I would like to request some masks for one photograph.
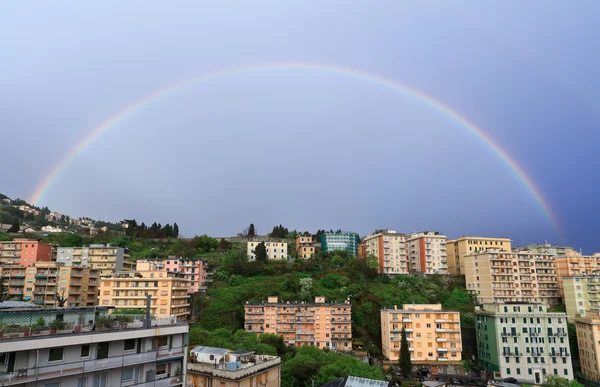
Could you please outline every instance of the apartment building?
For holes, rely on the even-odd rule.
[[[24,238],[17,238],[12,241],[0,242],[0,265],[32,266],[39,261],[52,261],[52,247],[50,244]]]
[[[172,273],[158,267],[152,261],[140,262],[140,269],[135,272],[117,272],[110,277],[102,278],[100,287],[99,306],[112,306],[116,309],[145,309],[147,295],[151,295],[151,313],[159,318],[172,316],[182,321],[186,320],[190,314],[190,300],[188,280],[180,273]]]
[[[576,330],[579,353],[579,360],[582,372],[587,379],[598,382],[600,379],[600,311],[596,310],[588,310],[575,318]]]
[[[95,322],[107,315],[107,308],[98,307],[42,309],[33,308],[9,310],[3,309],[0,315],[0,322],[12,326],[20,326],[18,331],[14,328],[7,328],[0,337],[0,386],[92,387],[126,386],[169,387],[184,386],[186,381],[187,346],[189,329],[187,323],[178,323],[173,319],[149,321],[147,326],[141,321],[118,326],[93,327]],[[61,328],[53,328],[34,326],[27,330],[22,326],[31,322],[35,323],[41,321],[48,325],[55,320],[63,320]]]
[[[572,247],[553,245],[547,242],[541,244],[528,244],[523,247],[517,247],[512,249],[513,252],[528,252],[538,254],[557,256],[561,256],[574,251]]]
[[[202,346],[197,346],[190,351],[190,357],[188,365],[187,386],[192,387],[234,386],[245,387],[261,386],[272,387],[279,387],[281,383],[281,357],[265,355],[257,355],[252,351],[241,350],[233,351],[228,349]]]
[[[543,383],[548,375],[556,375],[570,380],[574,379],[567,329],[567,319],[565,313],[548,313],[546,305],[525,303],[514,304],[485,304],[475,309],[476,325],[476,333],[479,361],[486,370],[494,373],[495,378],[515,377],[520,383],[534,384],[538,385]]]
[[[411,272],[415,272],[429,274],[447,274],[447,260],[446,235],[441,235],[437,232],[419,232],[410,234],[406,241],[409,262]]]
[[[395,305],[393,309],[380,309],[381,319],[382,347],[384,356],[391,361],[397,361],[399,357],[402,328],[406,331],[412,361],[416,361],[422,364],[429,362],[459,362],[461,358],[462,344],[459,312],[442,310],[441,304],[404,304],[400,310]]]
[[[464,261],[464,271],[466,279],[467,290],[476,295],[480,303],[496,303],[519,302],[542,303],[548,305],[558,305],[561,301],[559,293],[558,276],[553,256],[528,253],[516,253],[487,250],[489,251],[465,256]]]
[[[377,256],[379,264],[378,271],[381,274],[393,275],[404,274],[408,274],[410,269],[407,250],[406,236],[393,230],[385,229],[377,230],[372,234],[368,236],[364,239],[365,248],[367,256],[372,255]]]
[[[267,260],[286,260],[288,256],[287,243],[285,242],[269,241],[261,242],[255,241],[247,242],[247,251],[248,259],[252,261],[256,260],[255,249],[259,243],[263,243],[265,244],[267,255]]]
[[[448,272],[453,275],[464,275],[464,258],[466,255],[479,253],[489,250],[495,250],[511,252],[511,240],[508,238],[499,238],[477,237],[464,236],[453,240],[448,240],[446,244],[447,248]]]
[[[574,251],[569,251],[562,255],[558,256],[554,259],[559,277],[560,278],[571,276],[591,276],[600,274],[600,252],[590,256],[585,256],[578,252]],[[564,296],[563,289],[563,282],[559,280],[559,291],[561,296]]]
[[[342,303],[326,303],[324,297],[315,297],[315,303],[293,302],[280,302],[277,297],[268,297],[268,302],[256,304],[245,303],[245,331],[261,333],[271,333],[281,335],[288,345],[302,346],[307,345],[313,345],[323,349],[327,348],[340,351],[350,351],[352,347],[351,314],[351,305],[349,301]]]
[[[298,258],[303,259],[309,259],[313,257],[316,253],[316,247],[313,241],[312,235],[304,235],[300,234],[296,239],[296,245],[298,256]]]
[[[359,237],[357,233],[349,232],[343,232],[340,231],[336,232],[326,232],[321,235],[321,250],[325,252],[329,252],[337,250],[344,250],[356,257],[358,253]]]
[[[573,320],[579,315],[584,315],[585,311],[590,310],[596,310],[600,309],[600,276],[564,276],[561,281],[564,289],[563,294],[564,303],[569,320]]]
[[[197,258],[185,258],[170,256],[165,259],[157,259],[159,258],[144,260],[138,260],[137,264],[148,261],[155,262],[157,269],[163,268],[170,272],[183,274],[183,275],[188,281],[189,286],[188,293],[196,293],[204,284],[207,278],[207,265],[204,260]]]
[[[58,247],[57,252],[56,261],[66,266],[82,266],[100,270],[100,277],[109,277],[114,273],[120,271],[131,271],[135,270],[135,262],[129,261],[129,250],[125,248],[99,244],[93,244],[86,247]]]

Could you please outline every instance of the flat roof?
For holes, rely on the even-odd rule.
[[[202,346],[196,346],[190,351],[196,353],[200,353],[216,355],[223,355],[227,353],[232,352],[231,350],[223,348],[212,347]]]

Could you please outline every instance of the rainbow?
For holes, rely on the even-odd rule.
[[[89,134],[73,147],[36,188],[29,201],[34,204],[39,204],[52,185],[80,153],[103,134],[107,133],[136,112],[179,90],[232,75],[257,71],[264,71],[277,69],[290,70],[304,70],[329,73],[340,76],[344,76],[370,82],[376,85],[388,88],[405,96],[429,106],[456,123],[460,127],[464,129],[478,140],[494,154],[524,186],[534,201],[556,230],[560,230],[559,223],[555,218],[549,206],[532,180],[512,157],[482,129],[448,106],[418,90],[412,88],[395,80],[360,70],[341,66],[315,63],[293,62],[275,62],[271,63],[232,67],[184,80],[154,92],[127,106],[92,130]]]

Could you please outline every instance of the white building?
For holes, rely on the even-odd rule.
[[[447,262],[446,243],[447,237],[436,232],[418,232],[410,234],[407,240],[407,248],[411,272],[418,272],[428,274],[447,274]]]
[[[1,310],[0,322],[16,324],[20,322],[45,320],[47,325],[61,315],[65,323],[63,327],[57,328],[30,326],[27,334],[22,325],[19,331],[10,332],[5,329],[0,341],[0,386],[82,387],[140,386],[147,387],[171,387],[184,386],[186,379],[187,347],[189,326],[185,323],[178,323],[175,319],[151,320],[151,327],[144,328],[142,320],[123,325],[113,322],[112,327],[102,327],[98,324],[92,332],[92,320],[100,321],[100,316],[94,317],[94,311],[105,316],[108,308],[96,307],[81,308]]]
[[[285,242],[265,241],[264,243],[266,248],[267,256],[267,260],[286,260],[288,256],[287,243]],[[247,242],[247,251],[248,259],[252,261],[256,260],[255,250],[256,246],[261,242],[256,241],[254,242]]]

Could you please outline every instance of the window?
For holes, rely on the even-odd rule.
[[[135,350],[136,346],[136,340],[134,339],[126,339],[124,342],[124,349],[125,351],[130,350]]]
[[[568,369],[564,369],[564,375],[567,376],[568,376]]]
[[[516,371],[516,372],[519,376],[521,373],[520,368],[517,368]]]
[[[532,370],[530,367],[528,370],[528,374],[531,375],[532,374]]]
[[[156,375],[161,375],[166,374],[166,367],[167,365],[163,363],[164,364],[157,364],[156,367]]]
[[[134,373],[134,369],[133,367],[131,368],[127,368],[123,369],[121,379],[122,381],[131,380],[133,379]]]
[[[87,357],[89,357],[90,353],[90,345],[82,345],[81,350],[81,356],[82,358]]]
[[[509,369],[508,367],[506,371],[508,372],[506,372],[508,376],[509,375],[511,374],[511,372],[510,367]]]
[[[84,378],[78,378],[77,385],[77,387],[87,387],[87,377],[82,377]]]
[[[61,347],[57,348],[50,348],[49,352],[49,356],[48,360],[49,362],[58,361],[62,361],[63,359],[63,348]]]
[[[159,336],[157,340],[159,348],[160,347],[164,347],[168,345],[168,336]]]

